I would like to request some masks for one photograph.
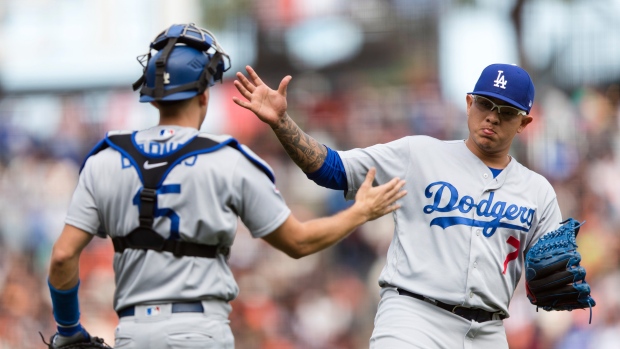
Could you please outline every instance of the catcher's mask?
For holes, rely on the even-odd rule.
[[[204,92],[207,87],[214,85],[216,81],[222,81],[223,73],[230,68],[230,59],[211,32],[191,24],[174,24],[158,35],[150,45],[148,53],[138,56],[138,61],[143,67],[143,75],[132,85],[134,91],[140,89],[140,102],[165,101],[171,101],[188,99]],[[150,55],[152,50],[158,51],[154,56]]]

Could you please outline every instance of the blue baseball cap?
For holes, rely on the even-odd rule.
[[[528,73],[522,68],[515,65],[507,64],[493,64],[486,67],[482,72],[475,86],[474,91],[467,93],[478,95],[493,97],[504,101],[517,108],[525,111],[529,114],[534,101],[535,91],[533,83]]]

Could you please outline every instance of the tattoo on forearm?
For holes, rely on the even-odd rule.
[[[290,117],[286,117],[281,121],[277,127],[273,129],[277,137],[292,160],[306,173],[314,172],[320,168],[326,158],[327,152],[324,146],[319,143],[313,138],[302,131],[299,127]]]

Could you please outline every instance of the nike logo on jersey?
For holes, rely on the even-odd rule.
[[[149,160],[145,161],[143,165],[144,169],[148,170],[151,169],[167,165],[169,163],[165,162],[155,163],[150,163],[147,161]]]
[[[495,192],[490,192],[488,198],[480,200],[478,203],[472,197],[467,195],[460,197],[457,189],[451,183],[440,181],[429,184],[425,190],[425,196],[432,199],[433,203],[429,205],[424,206],[423,211],[426,215],[435,212],[450,212],[457,211],[462,214],[468,214],[466,218],[462,215],[445,217],[437,217],[431,220],[430,225],[435,225],[445,229],[446,228],[455,225],[465,225],[475,227],[482,227],[484,236],[489,237],[493,235],[498,228],[504,228],[528,232],[531,227],[534,216],[536,210],[531,208],[509,204],[503,201],[494,201]],[[491,217],[494,219],[489,221],[472,219],[469,212],[475,208],[475,215],[481,217]]]

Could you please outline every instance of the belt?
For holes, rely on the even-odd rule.
[[[197,301],[195,302],[188,302],[172,303],[171,313],[200,313],[205,312],[201,301]],[[122,309],[116,312],[119,318],[129,316],[135,316],[135,306],[131,306]]]
[[[493,320],[493,315],[497,314],[501,320],[505,319],[506,317],[503,313],[486,311],[482,309],[476,308],[469,308],[458,305],[452,305],[437,301],[424,296],[401,289],[397,288],[399,295],[403,295],[411,297],[428,302],[442,309],[460,316],[468,320],[472,321],[472,320],[480,323],[488,321]]]

